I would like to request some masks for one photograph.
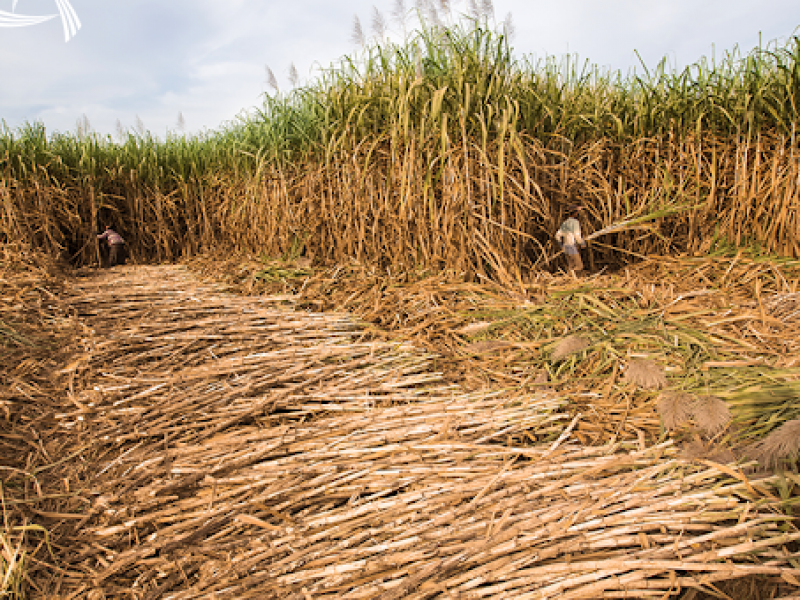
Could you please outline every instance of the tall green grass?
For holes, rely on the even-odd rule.
[[[756,244],[769,251],[799,257],[797,113],[800,96],[800,37],[742,54],[734,50],[717,63],[704,59],[681,71],[670,70],[666,61],[637,73],[607,71],[573,57],[516,58],[506,37],[477,18],[445,26],[422,24],[402,42],[373,44],[326,70],[307,86],[265,97],[264,103],[217,131],[193,137],[133,135],[118,143],[99,135],[48,134],[40,123],[0,133],[0,237],[29,240],[84,263],[97,257],[93,234],[107,220],[117,224],[138,258],[165,260],[204,249],[233,248],[279,255],[303,240],[306,252],[326,261],[354,259],[398,266],[443,266],[498,279],[516,279],[521,266],[537,263],[552,247],[551,238],[567,202],[580,201],[588,207],[587,228],[594,231],[620,220],[665,212],[648,231],[622,231],[599,239],[593,251],[600,262],[646,252],[705,251],[715,243]]]

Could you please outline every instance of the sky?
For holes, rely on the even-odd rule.
[[[290,67],[294,65],[302,83],[313,80],[319,70],[359,50],[353,39],[354,17],[358,16],[368,37],[375,9],[386,17],[390,30],[400,31],[392,16],[397,0],[49,0],[0,0],[0,118],[11,130],[31,122],[43,122],[49,132],[77,132],[79,125],[104,135],[145,129],[162,139],[169,132],[191,134],[218,129],[260,105],[269,88],[267,66],[273,71],[282,90],[290,88]],[[800,0],[493,0],[494,17],[499,24],[510,12],[515,31],[513,42],[516,55],[539,59],[570,54],[601,66],[626,72],[640,63],[638,56],[651,69],[664,57],[678,69],[705,57],[720,57],[737,45],[745,53],[763,42],[786,43],[791,36],[800,34]],[[467,12],[467,0],[452,0],[452,12]],[[65,26],[72,8],[74,33],[65,41]],[[415,0],[406,0],[411,10]]]

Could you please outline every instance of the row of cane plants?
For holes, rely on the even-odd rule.
[[[443,26],[422,25],[402,43],[373,44],[322,73],[314,82],[287,93],[266,96],[262,108],[243,113],[219,131],[159,139],[144,131],[116,140],[95,134],[48,133],[41,123],[0,134],[2,216],[0,234],[7,239],[27,238],[80,262],[92,259],[91,232],[110,219],[129,234],[134,251],[146,258],[171,259],[179,253],[227,245],[274,255],[285,253],[298,236],[309,241],[309,252],[327,260],[409,257],[416,263],[483,270],[495,278],[513,264],[541,256],[564,203],[578,199],[587,205],[594,230],[619,220],[651,215],[657,224],[638,251],[686,249],[693,232],[714,214],[717,238],[759,244],[773,252],[795,255],[800,251],[787,236],[795,225],[798,151],[795,127],[800,90],[800,38],[758,49],[744,56],[734,51],[718,63],[703,59],[682,71],[671,70],[664,61],[653,70],[626,74],[605,70],[573,58],[516,59],[507,37],[478,20]],[[641,233],[607,238],[607,255],[634,249]],[[742,232],[742,212],[754,218],[755,230]],[[256,224],[258,232],[242,233],[247,224]]]

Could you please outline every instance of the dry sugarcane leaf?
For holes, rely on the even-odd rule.
[[[511,347],[512,343],[505,340],[484,340],[467,344],[464,348],[467,352],[479,355],[493,353]]]

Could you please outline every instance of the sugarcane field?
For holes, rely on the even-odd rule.
[[[23,599],[541,599],[657,598],[758,600],[800,597],[800,37],[673,72],[664,66],[632,79],[566,60],[517,60],[503,31],[477,19],[421,24],[400,43],[372,44],[307,86],[266,95],[262,108],[218,131],[160,139],[143,132],[116,141],[97,134],[51,134],[40,124],[0,129],[0,597]]]

